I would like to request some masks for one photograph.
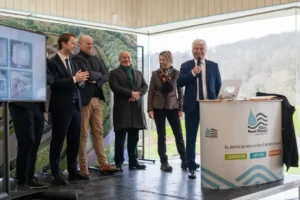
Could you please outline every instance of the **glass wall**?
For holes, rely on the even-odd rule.
[[[186,61],[192,59],[191,47],[193,40],[198,38],[206,40],[208,46],[207,55],[207,59],[217,62],[221,73],[222,79],[242,79],[243,83],[240,91],[239,96],[244,97],[248,97],[255,96],[258,91],[262,92],[282,94],[286,96],[292,105],[297,107],[300,106],[299,81],[298,68],[299,70],[299,48],[300,44],[299,37],[300,24],[299,11],[294,9],[253,16],[240,19],[207,25],[206,27],[200,26],[191,30],[181,30],[167,34],[153,35],[149,36],[149,72],[159,69],[158,54],[164,50],[169,50],[173,53],[174,59],[174,67],[180,69],[181,64]],[[149,124],[148,131],[149,139],[148,137],[147,155],[149,158],[158,159],[157,148],[157,137],[156,128],[153,120],[148,120]],[[178,156],[173,135],[169,125],[167,128],[167,143],[169,157],[174,157]],[[294,114],[294,119],[297,136],[300,136],[299,109]],[[200,140],[198,137],[197,146],[197,153],[200,154]],[[299,173],[297,168],[288,171],[291,173]],[[185,134],[185,129],[183,125],[184,136]]]

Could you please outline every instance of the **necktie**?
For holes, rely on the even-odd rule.
[[[74,73],[71,67],[70,68],[69,59],[64,60],[66,61],[67,68],[70,74],[70,75],[74,76]]]
[[[199,100],[204,100],[203,88],[202,75],[202,70],[199,74],[198,81],[199,81],[198,86],[199,84]],[[200,65],[200,67],[202,63],[201,61]]]

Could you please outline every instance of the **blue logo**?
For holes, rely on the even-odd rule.
[[[268,132],[268,127],[267,129],[268,123],[268,116],[263,113],[259,113],[255,115],[253,113],[251,109],[250,112],[248,119],[248,133],[255,133],[255,135],[266,135]]]
[[[216,138],[218,137],[218,130],[217,130],[213,128],[209,129],[207,128],[205,132],[205,137],[209,137]]]

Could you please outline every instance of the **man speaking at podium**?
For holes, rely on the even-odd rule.
[[[200,39],[196,39],[192,44],[192,51],[194,59],[186,62],[181,65],[179,77],[177,82],[179,87],[184,87],[185,85],[185,90],[183,106],[183,111],[185,114],[186,138],[186,143],[187,165],[190,173],[188,177],[191,179],[195,179],[196,177],[195,170],[201,166],[195,162],[195,147],[199,125],[200,117],[199,100],[209,99],[212,100],[217,98],[221,85],[221,78],[218,66],[218,64],[212,61],[205,59],[207,49],[206,42]]]

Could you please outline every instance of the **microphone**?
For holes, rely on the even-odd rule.
[[[200,56],[197,58],[197,66],[200,66],[201,59]]]

